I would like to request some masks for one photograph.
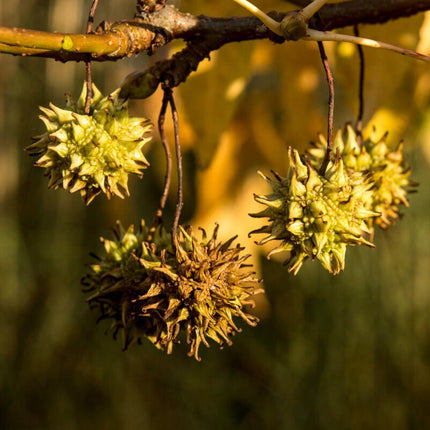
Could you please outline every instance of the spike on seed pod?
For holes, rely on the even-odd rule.
[[[181,227],[175,241],[175,250],[171,244],[171,236],[160,227],[151,233],[142,220],[140,231],[136,233],[132,226],[126,232],[119,224],[115,240],[103,240],[105,252],[91,268],[90,273],[82,280],[86,291],[93,293],[88,299],[90,306],[99,308],[103,319],[112,319],[112,333],[122,332],[124,349],[134,342],[146,337],[158,348],[170,354],[175,343],[179,343],[180,334],[185,332],[187,341],[190,345],[189,354],[200,361],[199,346],[203,344],[208,347],[210,338],[222,346],[231,344],[231,337],[240,330],[232,319],[241,319],[253,327],[259,319],[247,313],[246,307],[253,305],[252,296],[263,291],[258,286],[258,281],[246,262],[249,255],[242,255],[243,248],[230,246],[234,238],[222,243],[217,240],[217,226],[209,239],[202,232],[202,239],[198,239]]]
[[[85,114],[86,86],[85,83],[82,92],[76,103],[70,95],[66,95],[66,109],[61,109],[50,103],[49,108],[39,107],[43,114],[40,117],[47,130],[44,134],[33,138],[34,143],[26,148],[31,154],[41,156],[35,165],[46,169],[46,175],[50,177],[49,187],[56,189],[61,187],[71,192],[79,191],[87,205],[99,194],[103,191],[109,199],[113,194],[120,197],[129,196],[128,177],[130,173],[142,177],[142,169],[150,165],[142,153],[143,148],[151,139],[146,136],[152,127],[145,118],[129,117],[127,104],[118,99],[119,89],[104,98],[94,84],[89,115]]]

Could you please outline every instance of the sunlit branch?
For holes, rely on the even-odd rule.
[[[80,34],[58,33],[16,28],[0,27],[0,52],[16,55],[54,58],[61,61],[86,61],[90,59],[94,61],[114,61],[148,49],[151,45],[154,35],[153,31],[132,22],[122,22],[111,26],[108,30],[90,34]]]
[[[216,45],[218,49],[228,43],[250,40],[274,38],[274,31],[279,35],[280,22],[288,13],[276,13],[276,21],[269,17],[266,22],[271,28],[261,25],[261,20],[254,17],[238,17],[220,18],[205,16],[197,16],[181,12],[171,5],[166,5],[148,14],[142,13],[140,17],[128,21],[106,22],[91,34],[72,34],[48,32],[16,28],[0,27],[0,52],[15,55],[44,57],[64,61],[106,61],[115,61],[145,51],[150,53],[174,39],[183,39],[197,44],[203,38],[203,42],[210,40],[212,45]],[[402,17],[406,17],[430,9],[430,0],[367,0],[366,2],[352,1],[325,4],[318,12],[318,20],[310,19],[309,24],[309,31],[315,30],[326,31],[356,24],[368,23],[375,24]],[[246,0],[237,0],[238,4],[244,5]],[[283,40],[279,37],[275,40],[279,43]],[[400,48],[399,53],[407,52]],[[262,17],[267,15],[262,12]]]

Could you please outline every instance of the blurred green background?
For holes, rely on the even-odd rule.
[[[420,182],[419,192],[410,196],[411,208],[402,210],[406,216],[388,231],[375,234],[376,250],[359,247],[348,249],[346,271],[333,278],[316,263],[306,263],[296,278],[286,272],[279,261],[266,261],[246,232],[259,226],[246,213],[260,209],[252,200],[252,193],[266,191],[255,170],[286,172],[286,146],[291,145],[303,149],[325,126],[327,92],[315,45],[303,42],[276,46],[268,41],[227,46],[199,68],[178,93],[186,172],[185,208],[182,220],[211,229],[216,219],[227,237],[238,233],[240,241],[250,247],[256,267],[263,277],[267,296],[258,298],[256,311],[262,320],[256,328],[244,326],[231,347],[201,349],[202,363],[186,356],[186,345],[178,345],[170,357],[157,350],[148,342],[122,353],[120,343],[103,334],[108,325],[96,324],[97,315],[89,310],[79,282],[91,260],[90,251],[101,252],[100,236],[110,237],[110,228],[119,218],[126,227],[144,217],[151,219],[157,206],[162,183],[163,163],[156,135],[148,156],[152,166],[141,181],[131,181],[132,198],[124,200],[99,197],[87,208],[78,196],[47,189],[47,180],[23,149],[43,129],[37,106],[52,102],[62,107],[66,90],[78,96],[84,77],[84,64],[63,64],[49,60],[0,55],[0,429],[8,429],[290,429],[430,429],[430,222],[428,214],[430,207],[430,70],[428,65],[393,54],[366,50],[367,66],[365,121],[382,133],[389,129],[392,145],[404,138],[414,181]],[[90,2],[81,0],[22,0],[0,4],[0,25],[55,31],[83,32]],[[327,45],[336,80],[336,127],[354,119],[357,108],[357,54],[346,45]],[[430,53],[430,17],[422,15],[380,26],[363,27],[362,34]],[[117,88],[126,75],[170,54],[165,48],[152,59],[144,55],[112,64],[93,64],[94,80],[105,93]],[[182,0],[181,10],[216,15],[247,14],[231,2]],[[103,0],[97,12],[96,21],[130,18],[134,13],[134,1]],[[132,112],[156,121],[161,98],[158,92],[146,101],[131,103]],[[265,10],[285,7],[285,3],[268,0]],[[165,221],[170,222],[174,198],[170,199]]]

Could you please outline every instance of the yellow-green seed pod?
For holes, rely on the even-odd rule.
[[[146,135],[152,127],[145,118],[129,117],[127,104],[119,100],[117,90],[105,98],[94,85],[89,114],[84,113],[87,90],[85,83],[77,103],[68,94],[65,109],[58,108],[51,103],[48,108],[39,107],[44,115],[40,116],[47,130],[44,134],[33,138],[35,142],[26,149],[33,155],[41,156],[34,165],[46,168],[46,175],[50,178],[48,187],[56,189],[61,187],[71,192],[79,191],[87,205],[102,191],[110,198],[113,194],[120,197],[129,196],[128,183],[128,175],[133,174],[142,177],[142,168],[146,168],[149,164],[142,152],[143,148],[151,139]]]
[[[261,233],[268,234],[258,243],[262,244],[275,240],[281,243],[269,252],[268,257],[278,252],[291,252],[286,264],[290,272],[297,274],[304,261],[317,259],[329,273],[337,274],[344,269],[346,246],[362,244],[373,246],[366,238],[369,232],[365,221],[380,214],[366,209],[366,203],[371,195],[372,183],[365,174],[356,174],[352,177],[348,175],[341,159],[331,164],[323,176],[311,165],[304,162],[297,151],[289,148],[290,167],[286,179],[276,175],[276,182],[263,176],[272,187],[273,193],[267,196],[255,196],[256,201],[267,206],[264,210],[251,216],[259,218],[268,218],[268,224],[250,233]]]
[[[370,217],[366,222],[372,237],[375,224],[383,228],[388,228],[399,215],[399,205],[409,206],[406,194],[417,184],[409,179],[411,168],[406,164],[403,152],[403,145],[399,144],[395,149],[390,149],[386,143],[387,133],[380,140],[376,139],[374,134],[360,143],[355,132],[349,124],[344,130],[339,130],[336,136],[333,149],[334,153],[339,152],[350,177],[357,173],[365,173],[369,176],[369,180],[374,184],[370,198],[366,202],[366,209],[380,213],[381,216],[376,218]],[[310,149],[308,153],[311,164],[316,168],[322,164],[328,142],[321,136],[320,141],[316,143],[314,148]]]

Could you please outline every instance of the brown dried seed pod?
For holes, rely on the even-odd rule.
[[[99,307],[102,319],[113,319],[111,329],[115,336],[119,330],[124,334],[124,350],[132,343],[146,337],[158,348],[171,353],[174,343],[179,342],[180,333],[184,332],[190,346],[189,355],[200,361],[199,348],[202,343],[208,347],[210,338],[222,346],[232,344],[231,337],[240,330],[234,319],[240,319],[251,325],[256,325],[258,319],[247,312],[246,308],[253,305],[252,295],[262,292],[254,273],[245,262],[249,256],[242,254],[243,248],[231,245],[235,238],[222,242],[217,241],[218,225],[211,236],[208,240],[203,230],[201,241],[181,227],[173,249],[169,235],[160,227],[152,236],[142,221],[141,231],[136,234],[132,226],[125,232],[120,226],[115,241],[104,240],[105,254],[96,265],[91,266],[91,272],[83,280],[86,290],[94,293],[88,300],[92,307]]]

